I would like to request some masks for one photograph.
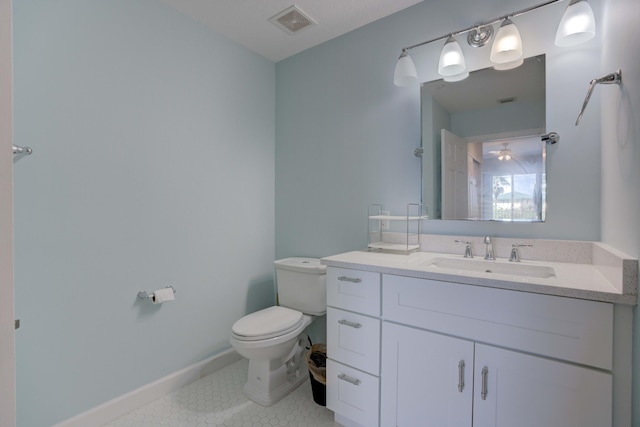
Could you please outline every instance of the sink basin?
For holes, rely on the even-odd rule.
[[[555,271],[552,267],[511,262],[507,263],[494,261],[450,258],[436,258],[426,263],[426,266],[449,270],[454,270],[464,272],[478,272],[517,276],[544,278],[548,278],[555,277]]]

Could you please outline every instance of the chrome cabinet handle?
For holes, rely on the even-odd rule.
[[[361,283],[362,281],[362,279],[358,278],[351,278],[346,276],[337,277],[339,281],[345,281],[355,283]]]
[[[344,374],[339,374],[338,377],[339,379],[350,383],[354,385],[359,386],[361,382],[360,380],[346,375]]]
[[[481,378],[482,382],[481,387],[481,399],[485,401],[488,393],[487,390],[487,384],[488,368],[484,367],[481,372]]]
[[[342,319],[338,321],[339,324],[347,326],[358,329],[362,327],[363,326],[359,323],[353,322],[343,319]]]
[[[464,371],[465,365],[464,360],[461,360],[458,365],[458,372],[459,376],[458,381],[458,390],[461,394],[462,393],[464,389]]]

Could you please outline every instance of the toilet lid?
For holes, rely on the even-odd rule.
[[[301,312],[284,307],[278,306],[274,306],[253,313],[245,316],[234,323],[232,327],[232,331],[235,335],[249,338],[252,337],[261,337],[277,335],[285,333],[299,326],[303,320],[303,315]]]

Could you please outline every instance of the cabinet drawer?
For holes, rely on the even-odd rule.
[[[362,315],[329,307],[327,311],[327,353],[330,358],[373,374],[379,375],[380,331],[380,320]]]
[[[376,316],[380,316],[380,292],[381,276],[379,273],[330,267],[327,270],[327,305],[350,310],[369,315]]]
[[[414,326],[425,329],[532,353],[592,366],[607,370],[612,370],[613,326],[613,304],[475,286],[446,282],[389,275],[383,275],[383,316],[385,320]]]
[[[378,427],[379,411],[379,378],[341,364],[329,359],[327,363],[327,408],[365,427]]]

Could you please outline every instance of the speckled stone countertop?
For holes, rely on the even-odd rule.
[[[521,243],[533,243],[534,247],[521,249],[522,260],[516,267],[526,269],[529,265],[533,268],[551,267],[555,274],[551,277],[538,277],[461,269],[441,268],[433,264],[438,260],[450,261],[463,260],[464,245],[450,244],[454,239],[449,236],[438,236],[434,240],[440,239],[442,243],[435,252],[431,238],[431,245],[421,245],[429,251],[417,252],[407,255],[364,251],[355,251],[322,258],[321,263],[330,266],[383,273],[519,291],[630,305],[637,305],[638,271],[638,261],[606,245],[596,242],[529,240],[517,239]],[[482,263],[490,263],[499,271],[501,266],[508,270],[511,266],[507,258],[512,239],[495,239],[493,248],[509,247],[496,251],[497,261],[487,261],[483,260],[484,252],[478,252],[473,260]],[[453,236],[458,239],[471,241],[480,239]],[[481,248],[480,241],[475,246]]]

